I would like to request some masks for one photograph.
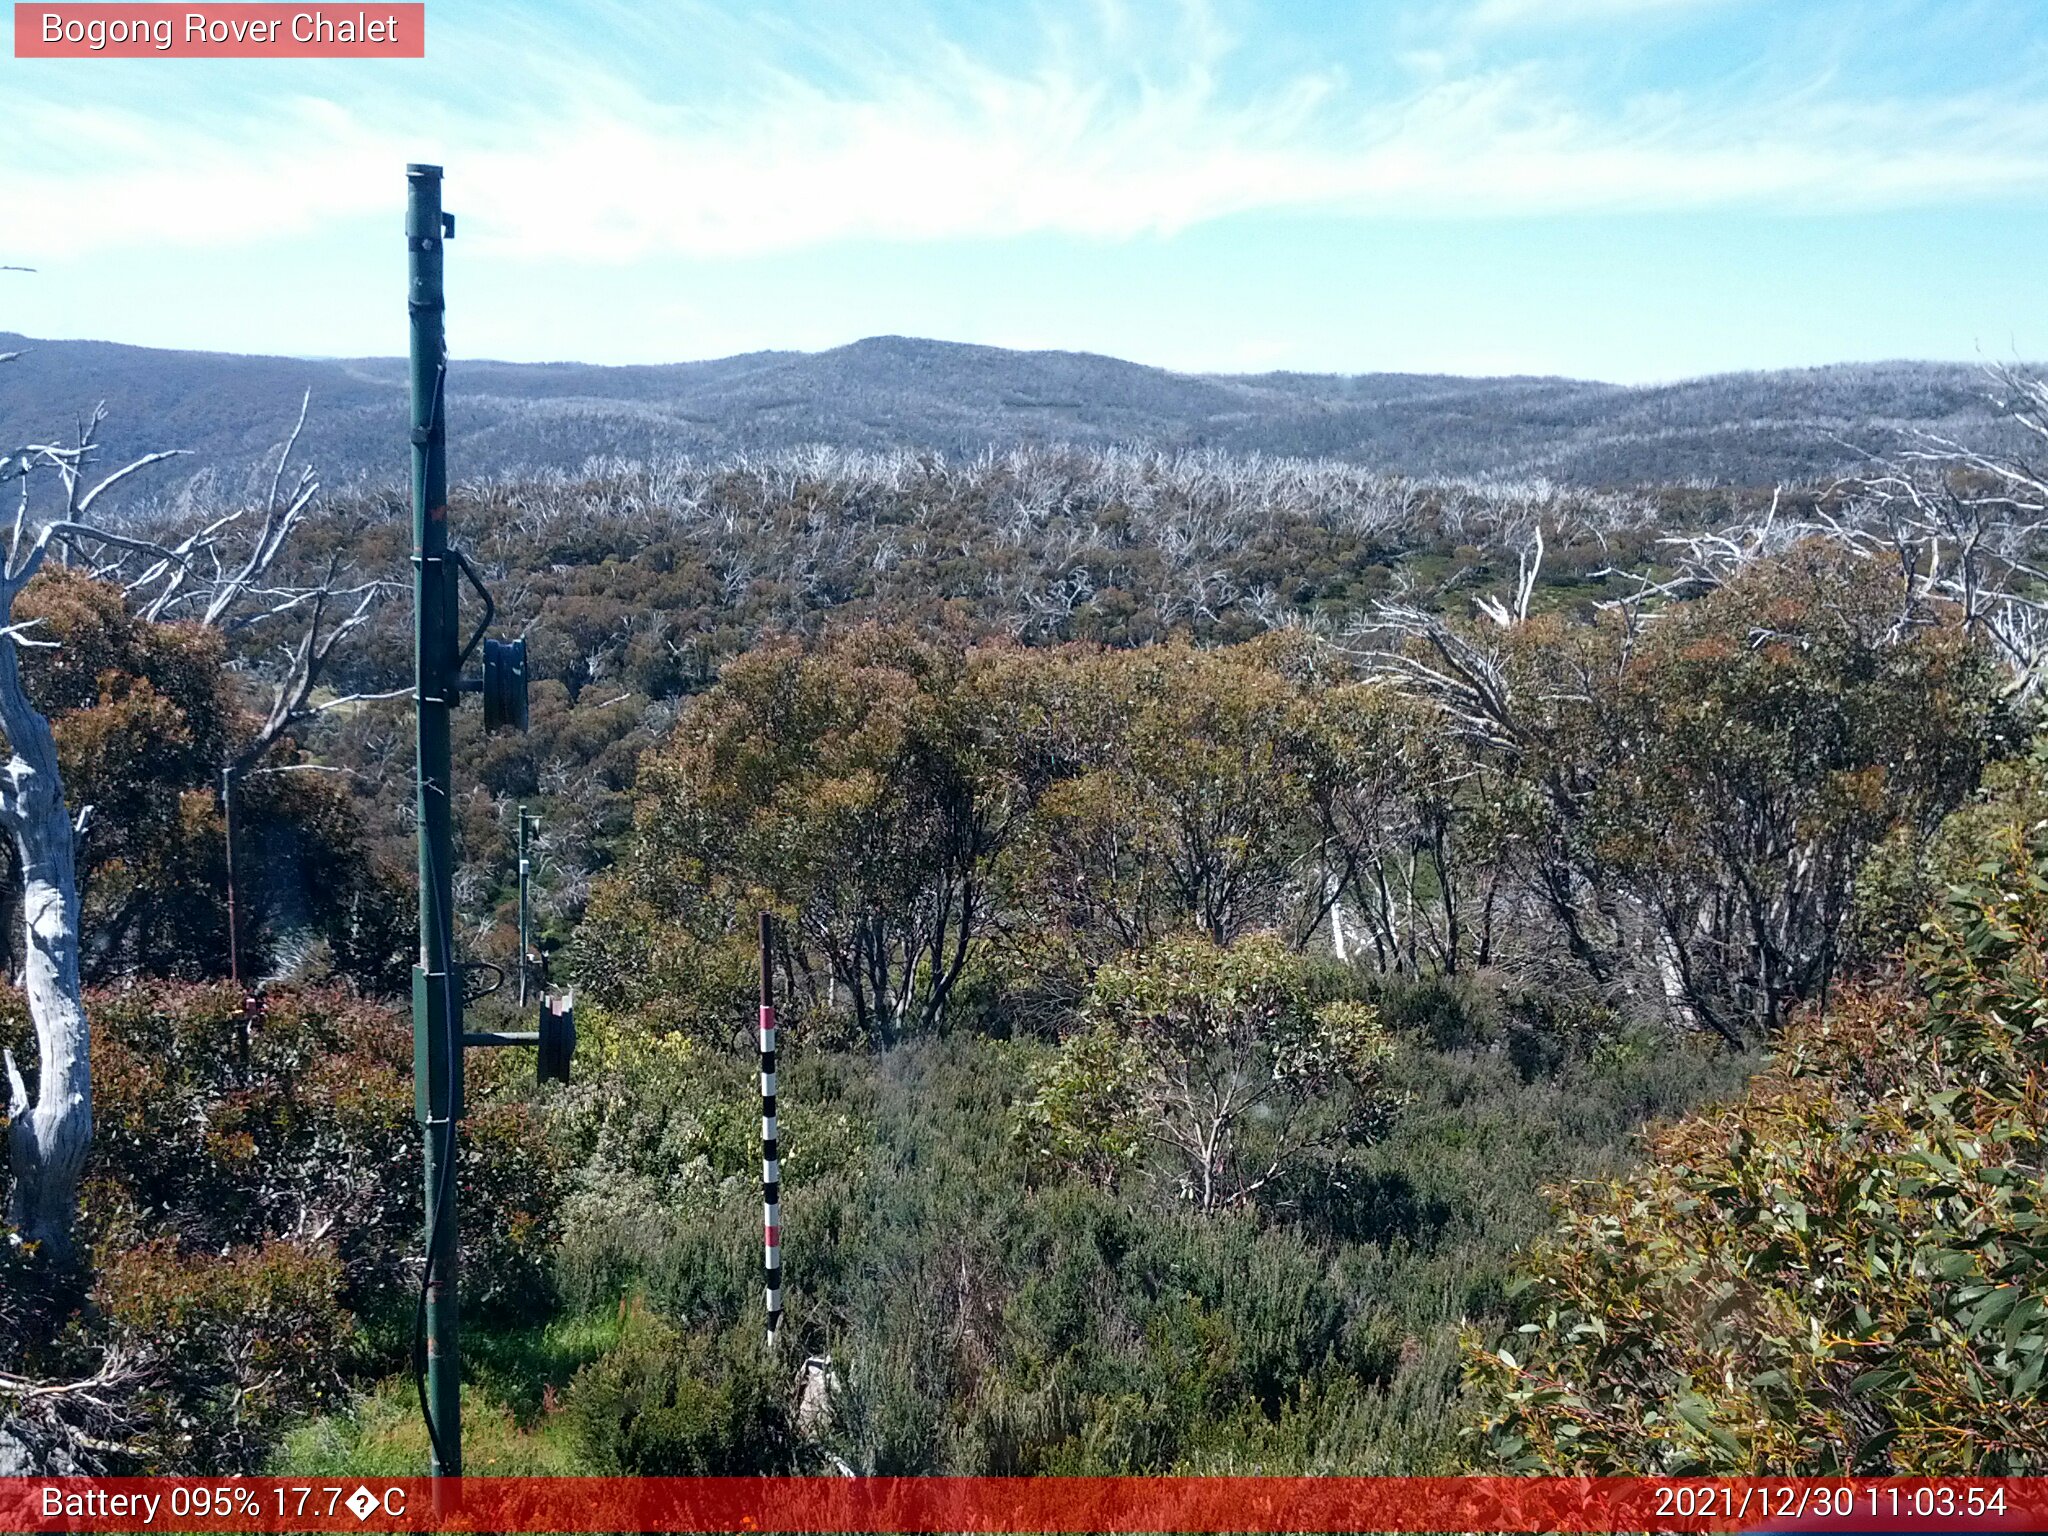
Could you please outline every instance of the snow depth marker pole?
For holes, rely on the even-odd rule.
[[[763,1174],[764,1280],[767,1347],[774,1350],[783,1313],[782,1292],[779,1139],[777,1117],[777,1029],[773,995],[772,960],[772,917],[765,911],[760,914],[760,966],[759,1031]]]

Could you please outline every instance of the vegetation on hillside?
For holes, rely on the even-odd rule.
[[[1470,1340],[1472,1375],[1491,1403],[1483,1421],[1486,1451],[1510,1468],[1564,1472],[2024,1474],[2048,1465],[2048,1252],[2040,1194],[2048,1003],[2048,828],[2037,814],[2042,759],[2018,785],[1957,817],[1968,843],[1949,848],[1950,891],[1907,950],[1903,966],[1803,1014],[1781,1042],[1772,1065],[1734,1104],[1686,1118],[1652,1138],[1646,1171],[1563,1190],[1564,1222],[1533,1250],[1513,1332],[1497,1347]]]
[[[1962,596],[1892,488],[1624,496],[1394,482],[1338,466],[1062,450],[960,462],[822,454],[479,485],[454,513],[533,646],[533,731],[457,737],[466,950],[507,959],[513,808],[539,806],[542,927],[580,1001],[576,1083],[537,1091],[506,1056],[478,1056],[464,1167],[474,1406],[500,1470],[1054,1472],[2039,1466],[2037,1303],[2022,1186],[2035,1073],[2024,1028],[2040,956],[2032,844],[1999,831],[1992,882],[1912,936],[2007,815],[1979,784],[2038,803],[2027,768],[2039,636],[1993,593],[2028,580],[2023,527],[1981,527]],[[21,597],[64,644],[30,659],[68,777],[97,806],[83,849],[100,1123],[83,1220],[88,1285],[42,1288],[21,1248],[0,1336],[15,1422],[111,1465],[169,1468],[406,1466],[419,1450],[409,1374],[419,1196],[402,1012],[410,754],[402,703],[363,698],[293,728],[236,806],[259,859],[242,922],[267,1003],[225,989],[217,766],[258,724],[267,653],[234,634],[140,619],[118,586],[57,569]],[[772,1360],[760,1350],[758,1102],[749,1040],[757,914],[777,914],[788,1337]],[[404,568],[395,503],[363,495],[308,520],[278,574]],[[374,696],[406,673],[401,603],[354,632],[322,687]],[[1989,1439],[1956,1428],[1987,1391],[2016,1405]],[[1847,1291],[1901,1276],[1867,1317]]]
[[[820,353],[760,353],[665,366],[526,365],[457,359],[450,370],[450,461],[457,473],[490,477],[582,471],[594,460],[659,462],[690,456],[713,462],[828,443],[864,451],[968,455],[1066,442],[1091,452],[1123,446],[1342,459],[1414,476],[1544,476],[1587,487],[1711,481],[1751,486],[1844,473],[1913,428],[1986,447],[1995,438],[1983,369],[1968,364],[1880,363],[1714,376],[1661,385],[1625,386],[1556,378],[1401,375],[1187,375],[1093,354],[1016,351],[885,335]],[[12,378],[0,376],[0,433],[35,437],[63,428],[75,399],[106,399],[115,413],[116,448],[138,452],[170,442],[193,451],[201,475],[236,492],[265,478],[263,424],[310,389],[318,405],[306,442],[334,484],[396,485],[403,480],[406,370],[402,359],[306,359],[184,352],[0,334],[0,349],[23,353]]]

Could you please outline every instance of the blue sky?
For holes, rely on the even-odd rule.
[[[659,3],[429,0],[425,61],[0,60],[0,261],[35,264],[35,275],[0,274],[0,330],[227,350],[362,356],[403,350],[403,163],[440,160],[461,231],[450,251],[450,343],[460,356],[665,362],[771,347],[816,349],[883,332],[1098,351],[1187,370],[1542,372],[1630,381],[1855,359],[2048,357],[2048,7],[2022,0],[1125,0]]]

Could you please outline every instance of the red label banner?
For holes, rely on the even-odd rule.
[[[14,5],[14,55],[19,58],[424,58],[425,4],[358,2],[351,4],[214,3],[210,4],[63,3]]]
[[[1199,1532],[2019,1531],[2048,1529],[2048,1479],[1667,1479],[1244,1477],[1020,1478],[793,1478],[472,1479],[436,1484],[426,1479],[0,1479],[0,1531],[479,1532],[832,1532],[836,1533]]]

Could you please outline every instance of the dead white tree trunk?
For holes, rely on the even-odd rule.
[[[11,749],[0,788],[0,815],[15,843],[21,869],[25,958],[22,980],[37,1041],[36,1090],[33,1098],[10,1051],[5,1061],[9,1087],[9,1150],[12,1184],[7,1220],[19,1235],[61,1262],[70,1260],[78,1178],[92,1132],[88,1023],[80,983],[78,909],[73,837],[50,724],[28,701],[21,678],[11,605],[21,583],[9,578],[0,591],[0,719]]]
[[[106,545],[156,551],[156,547],[80,522],[100,493],[135,471],[172,455],[149,454],[85,489],[79,476],[90,454],[92,427],[86,427],[74,449],[35,444],[0,456],[0,483],[19,482],[11,535],[0,571],[0,728],[6,733],[8,758],[0,774],[0,820],[15,843],[19,860],[25,944],[22,980],[37,1044],[33,1094],[11,1051],[5,1053],[11,1186],[7,1219],[19,1237],[59,1263],[73,1258],[78,1179],[92,1135],[89,1022],[82,997],[74,833],[49,720],[29,701],[21,675],[19,649],[35,643],[14,616],[15,600],[40,568],[52,544],[86,537]],[[44,524],[23,548],[33,474],[53,469],[62,480],[64,515]]]
[[[249,770],[288,730],[350,699],[315,704],[313,694],[337,646],[368,622],[375,604],[393,585],[380,580],[340,587],[338,559],[316,585],[276,585],[270,573],[319,489],[310,470],[285,494],[283,479],[306,418],[307,400],[285,445],[247,550],[229,557],[227,535],[245,516],[240,509],[218,516],[171,545],[111,532],[86,521],[98,497],[136,472],[177,453],[148,454],[87,485],[103,405],[83,423],[74,447],[34,444],[0,455],[0,485],[16,485],[11,534],[0,569],[0,722],[10,754],[0,775],[0,817],[19,854],[25,935],[23,982],[36,1037],[35,1091],[8,1052],[9,1225],[55,1260],[72,1257],[78,1181],[92,1134],[89,1023],[82,995],[75,837],[91,807],[73,821],[65,796],[51,725],[26,696],[18,650],[37,643],[14,617],[14,604],[54,545],[87,554],[96,577],[122,579],[140,615],[155,622],[187,617],[224,632],[296,617],[304,627],[296,644],[283,647],[285,666],[260,727],[225,766],[231,777]],[[61,513],[28,534],[32,481],[47,472],[60,484]],[[145,569],[128,579],[127,566],[139,556]]]

